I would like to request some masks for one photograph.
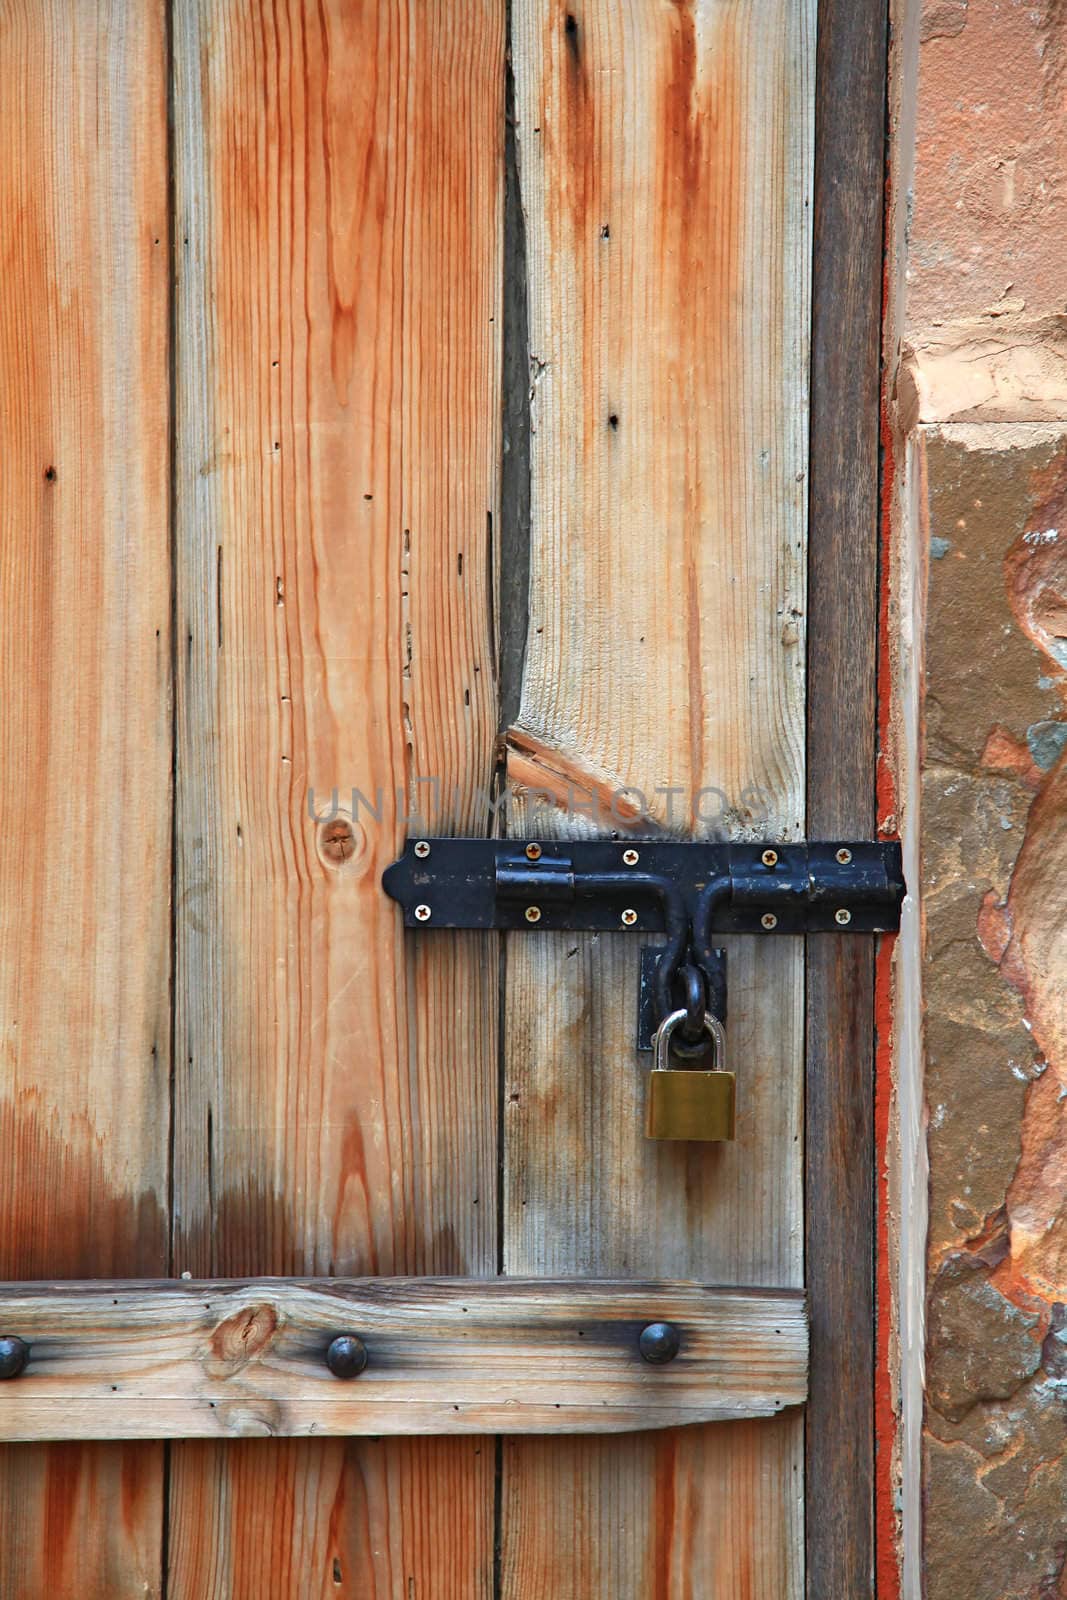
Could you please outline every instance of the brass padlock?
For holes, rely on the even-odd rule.
[[[735,1075],[724,1069],[726,1038],[722,1022],[709,1012],[704,1014],[704,1029],[712,1041],[712,1071],[670,1066],[670,1039],[674,1031],[687,1017],[686,1010],[678,1010],[665,1017],[654,1037],[654,1066],[649,1079],[646,1126],[647,1137],[661,1140],[727,1141],[735,1138]]]

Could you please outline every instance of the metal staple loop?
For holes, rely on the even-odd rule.
[[[687,1015],[679,1030],[686,1043],[695,1043],[703,1038],[705,1031],[704,1017],[707,1010],[707,996],[705,980],[701,970],[687,961],[679,970],[678,976],[684,993],[683,1005]]]

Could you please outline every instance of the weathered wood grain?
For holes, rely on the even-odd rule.
[[[874,828],[879,471],[879,412],[886,25],[885,0],[857,6],[846,0],[820,0],[817,80],[809,580],[808,828],[812,837],[870,836]],[[873,1578],[874,1384],[874,951],[870,939],[821,936],[808,939],[805,1270],[815,1309],[812,1399],[806,1421],[806,1551],[808,1596],[871,1595]]]
[[[622,825],[602,802],[624,784],[639,789],[652,826],[687,833],[800,836],[804,824],[806,436],[815,4],[766,0],[698,8],[515,0],[513,45],[519,154],[529,266],[532,450],[530,627],[512,776],[526,793],[515,824],[535,834]],[[739,1140],[719,1150],[655,1146],[643,1139],[643,1059],[632,1051],[636,956],[623,938],[512,940],[508,952],[504,1261],[507,1272],[664,1273],[747,1283],[802,1282],[802,968],[799,948],[734,940],[730,958],[730,1048],[738,1074]],[[795,1418],[645,1440],[508,1445],[502,1493],[501,1594],[518,1600],[551,1593],[797,1597],[802,1591],[802,1426]],[[566,817],[568,788],[594,815]]]
[[[783,1505],[800,1495],[799,1468],[784,1444],[792,1420],[648,1432],[623,1438],[504,1438],[503,1447],[506,1525],[510,1569],[522,1573],[521,1586],[506,1590],[526,1600],[586,1600],[586,1596],[649,1598],[722,1596],[734,1600],[771,1600],[788,1593],[792,1566],[787,1537],[767,1527],[754,1539],[753,1523],[770,1501]],[[545,1505],[553,1505],[561,1493],[561,1454],[565,1448],[573,1503],[569,1516],[555,1516],[557,1540],[546,1540],[540,1521]],[[786,1532],[793,1533],[802,1510],[799,1506]],[[760,1449],[760,1435],[771,1435]]]
[[[494,0],[458,7],[297,1],[284,10],[204,1],[175,9],[178,526],[178,812],[174,1266],[199,1273],[492,1273],[496,1263],[496,958],[478,938],[408,945],[378,879],[404,834],[407,803],[424,806],[442,832],[486,827],[495,727],[489,548],[498,479],[503,7]],[[171,1598],[239,1593],[306,1594],[300,1573],[332,1569],[313,1539],[337,1520],[316,1498],[360,1475],[372,1523],[390,1523],[395,1565],[349,1559],[333,1595],[392,1596],[439,1561],[422,1546],[444,1516],[455,1526],[435,1594],[481,1595],[491,1563],[492,1454],[447,1442],[434,1451],[400,1444],[282,1456],[173,1453]],[[217,1555],[206,1588],[194,1545],[221,1502],[242,1537]],[[292,1542],[279,1567],[293,1587],[280,1587],[272,1523]]]
[[[0,1386],[0,1438],[162,1437],[613,1431],[716,1419],[772,1415],[806,1396],[807,1324],[804,1296],[796,1291],[716,1289],[669,1282],[431,1279],[303,1280],[264,1279],[239,1282],[35,1284],[0,1287],[0,1327],[29,1345],[29,1361],[21,1376]],[[365,1344],[368,1367],[354,1380],[334,1378],[324,1358],[331,1339],[352,1332]],[[669,1322],[678,1330],[682,1349],[668,1365],[652,1366],[639,1353],[639,1332],[652,1322]]]
[[[348,1593],[467,1600],[492,1593],[493,1502],[474,1490],[486,1461],[491,1472],[495,1453],[491,1439],[434,1437],[404,1440],[355,1440],[347,1445],[312,1439],[253,1439],[214,1443],[186,1441],[180,1449],[183,1471],[199,1483],[204,1521],[196,1526],[187,1518],[170,1535],[171,1564],[182,1574],[183,1592],[195,1597],[216,1593],[241,1599],[292,1594],[303,1600],[329,1600]],[[477,1566],[471,1563],[471,1550],[482,1552]]]
[[[0,300],[0,411],[4,417],[0,507],[0,758],[4,783],[0,872],[0,1277],[155,1273],[167,1269],[171,698],[168,529],[166,62],[162,7],[82,0],[77,5],[0,6],[0,214],[4,218]],[[163,1453],[155,1446],[12,1447],[0,1453],[0,1594],[13,1597],[105,1594],[118,1600],[160,1593]]]

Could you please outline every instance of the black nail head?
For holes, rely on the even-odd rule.
[[[29,1359],[29,1345],[18,1336],[0,1336],[0,1379],[8,1379],[17,1377],[22,1373]]]
[[[650,1324],[643,1329],[639,1337],[639,1348],[642,1358],[647,1362],[653,1364],[666,1364],[675,1358],[680,1348],[680,1337],[677,1329],[670,1323],[658,1322]]]
[[[354,1378],[364,1371],[368,1363],[368,1353],[362,1340],[354,1334],[343,1334],[335,1337],[330,1343],[326,1352],[326,1363],[329,1369],[336,1377],[344,1379]]]

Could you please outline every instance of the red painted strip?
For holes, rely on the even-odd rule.
[[[876,1350],[874,1411],[876,1451],[875,1474],[875,1590],[878,1600],[899,1600],[900,1590],[894,1457],[898,1424],[895,1377],[890,1366],[891,1331],[894,1312],[888,1243],[889,1196],[887,1159],[892,1091],[892,957],[895,938],[882,938],[876,960],[875,1018],[876,1026],[875,1085],[876,1235]]]
[[[890,1276],[889,1233],[890,1204],[888,1159],[892,1094],[893,1037],[892,985],[894,938],[881,938],[876,958],[875,1001],[875,1142],[876,1236],[875,1245],[876,1345],[874,1412],[876,1453],[875,1470],[875,1591],[878,1600],[900,1600],[901,1588],[894,1462],[898,1425],[895,1376],[890,1365],[891,1336],[895,1305]],[[883,453],[880,535],[881,546],[877,683],[878,744],[876,801],[879,831],[894,834],[898,828],[896,774],[891,761],[889,735],[892,700],[892,661],[889,643],[889,619],[892,540],[892,509],[897,469],[894,438],[883,388],[881,426]],[[886,238],[890,238],[889,186],[886,182]],[[883,321],[889,288],[887,262],[883,285]]]

